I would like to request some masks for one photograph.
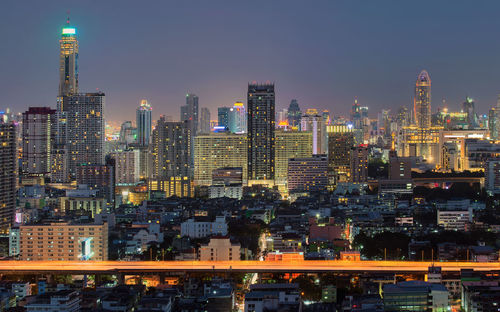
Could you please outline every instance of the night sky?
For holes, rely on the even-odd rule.
[[[184,104],[186,92],[193,92],[200,97],[200,107],[209,107],[215,120],[217,106],[230,105],[236,100],[245,100],[247,83],[253,81],[270,81],[276,84],[277,110],[287,107],[292,98],[298,99],[301,108],[329,109],[334,115],[347,114],[354,97],[358,96],[360,103],[369,106],[372,118],[383,108],[397,109],[401,105],[411,106],[415,78],[422,69],[428,70],[432,80],[432,107],[434,112],[444,97],[451,109],[457,109],[467,95],[473,97],[481,114],[495,104],[500,88],[500,1],[410,1],[262,0],[242,1],[236,0],[106,1],[21,1],[7,0],[0,3],[0,108],[9,107],[22,112],[29,106],[55,106],[58,84],[58,39],[68,11],[79,36],[80,48],[80,91],[93,91],[98,88],[107,94],[106,119],[112,121],[135,120],[135,110],[141,98],[147,98],[153,105],[155,120],[160,113],[178,118],[180,105]]]

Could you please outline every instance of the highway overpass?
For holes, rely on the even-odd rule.
[[[462,269],[472,269],[476,271],[500,271],[500,262],[489,262],[485,263],[475,262],[421,262],[399,261],[340,261],[318,260],[282,261],[273,262],[269,261],[129,261],[104,261],[100,262],[88,261],[77,262],[67,261],[12,261],[0,261],[0,274],[6,275],[17,274],[101,274],[137,275],[158,274],[177,272],[198,272],[213,273],[218,272],[271,273],[319,273],[323,272],[342,273],[420,273],[427,272],[429,266],[440,266],[443,272],[458,272]]]

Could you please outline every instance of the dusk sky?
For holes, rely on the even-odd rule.
[[[276,83],[277,110],[287,107],[291,99],[296,98],[302,110],[309,108],[327,109],[335,115],[347,114],[354,97],[358,96],[360,103],[369,107],[372,118],[383,108],[397,109],[400,105],[411,106],[416,75],[423,69],[427,69],[432,80],[432,112],[446,98],[449,109],[458,109],[467,94],[475,99],[478,113],[484,113],[495,104],[500,88],[500,1],[334,1],[253,0],[159,1],[20,1],[8,0],[0,3],[0,36],[2,44],[0,51],[0,108],[10,107],[15,111],[24,111],[30,106],[55,106],[58,84],[58,40],[69,9],[72,24],[76,27],[80,42],[79,69],[80,91],[94,91],[98,88],[106,93],[106,119],[115,122],[135,119],[135,109],[143,97],[153,104],[155,120],[160,113],[179,118],[179,106],[184,104],[186,91],[199,95],[200,107],[209,107],[215,120],[217,106],[229,106],[236,100],[246,100],[247,83],[253,81]]]

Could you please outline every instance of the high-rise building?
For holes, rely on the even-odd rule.
[[[115,159],[116,183],[119,184],[134,184],[139,182],[142,178],[141,173],[141,165],[140,167],[141,153],[142,151],[139,149],[129,149],[131,150],[118,151],[110,153],[110,156]]]
[[[424,70],[418,75],[416,83],[414,99],[414,113],[415,123],[418,128],[423,129],[429,129],[431,126],[431,80],[429,74]]]
[[[218,126],[220,127],[224,127],[227,129],[229,129],[229,123],[230,107],[220,107],[217,109],[218,115]]]
[[[148,101],[143,99],[140,104],[141,105],[137,108],[136,115],[137,138],[136,143],[141,147],[145,147],[149,146],[152,127],[152,108]]]
[[[181,121],[190,121],[190,127],[191,127],[190,131],[193,137],[197,134],[198,130],[199,115],[199,111],[198,96],[189,92],[186,96],[186,105],[181,107]]]
[[[246,133],[247,131],[247,116],[244,104],[241,102],[235,102],[232,108],[230,108],[229,117],[229,131],[233,133]]]
[[[289,193],[298,192],[309,192],[326,190],[328,182],[328,160],[326,155],[313,155],[313,157],[305,158],[292,158],[288,160],[288,189]]]
[[[98,93],[75,94],[63,97],[62,104],[62,109],[66,116],[66,137],[62,139],[67,148],[69,159],[68,163],[69,173],[73,178],[76,174],[76,166],[84,164],[104,164],[105,123],[103,114],[105,103],[105,96],[103,92]]]
[[[202,109],[201,107],[200,120],[200,134],[206,134],[210,133],[211,128],[210,125],[210,120],[211,116],[210,111],[208,108],[204,107]]]
[[[498,139],[497,122],[498,118],[497,117],[498,113],[496,109],[496,107],[494,107],[490,109],[488,115],[488,128],[490,132],[490,138],[494,140]]]
[[[485,162],[485,188],[487,192],[491,195],[500,193],[500,159],[496,158],[497,159],[490,159]]]
[[[361,108],[360,103],[359,105],[358,100],[356,96],[353,105],[352,103],[351,112],[351,122],[352,122],[354,127],[358,129],[360,129],[362,125]]]
[[[287,189],[288,161],[292,158],[308,158],[313,156],[313,136],[311,131],[289,131],[277,130],[275,134],[275,185],[277,185],[280,192],[286,195]]]
[[[327,138],[326,127],[323,116],[320,116],[316,109],[308,109],[301,119],[300,129],[303,131],[310,131],[312,134],[313,154],[326,154],[327,144],[326,145]]]
[[[0,233],[8,233],[10,227],[12,223],[16,204],[16,186],[17,172],[16,127],[14,123],[4,123],[0,121]]]
[[[355,183],[363,183],[367,182],[368,178],[368,147],[365,145],[360,145],[353,148],[351,152],[350,159],[351,181]]]
[[[86,185],[91,190],[96,190],[99,197],[104,198],[109,206],[114,207],[115,199],[115,186],[116,182],[115,173],[115,159],[109,156],[106,156],[105,164],[84,164],[77,166],[76,181],[78,185]]]
[[[62,30],[61,38],[59,42],[60,46],[59,75],[60,76],[59,83],[59,89],[58,96],[61,97],[78,93],[78,49],[79,51],[78,41],[76,35],[76,28],[71,26],[68,17],[67,23]]]
[[[289,106],[288,111],[288,123],[290,127],[300,127],[301,120],[302,114],[298,103],[296,99],[292,99]]]
[[[335,185],[339,182],[350,182],[350,163],[352,148],[355,144],[353,127],[342,125],[332,125],[327,127],[328,135],[328,150],[329,172],[329,185],[331,186]]]
[[[466,113],[467,122],[468,126],[468,129],[473,129],[477,127],[477,116],[475,110],[475,103],[473,99],[467,96],[465,102],[463,102],[463,104],[462,108],[464,113]]]
[[[195,138],[195,152],[194,181],[196,185],[203,185],[208,186],[212,184],[212,175],[214,170],[225,167],[242,167],[244,180],[247,176],[247,166],[248,148],[246,135],[242,134],[227,133],[215,133],[204,135],[200,135]]]
[[[191,168],[190,164],[191,154],[191,127],[189,121],[173,122],[167,122],[163,116],[158,120],[152,136],[153,138],[152,144],[153,170],[153,178],[187,177],[191,177]]]
[[[248,181],[260,181],[256,183],[272,184],[275,177],[275,91],[274,84],[267,83],[265,84],[248,84],[248,91],[247,101],[248,109],[248,170]]]
[[[48,175],[51,170],[51,152],[54,136],[54,131],[53,126],[55,123],[55,110],[45,107],[30,107],[27,111],[23,113],[22,132],[22,164],[21,171],[23,175]]]

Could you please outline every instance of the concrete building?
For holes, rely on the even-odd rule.
[[[340,182],[349,182],[351,173],[350,165],[352,149],[355,143],[352,127],[341,125],[332,125],[327,127],[328,137],[328,150],[329,172],[329,185],[332,187]]]
[[[60,222],[62,223],[56,223],[25,225],[19,225],[20,237],[20,251],[19,260],[38,261],[56,260],[61,261],[76,261],[87,260],[104,261],[108,259],[108,227],[107,223],[99,224],[81,224]]]
[[[27,312],[76,312],[80,310],[81,299],[77,291],[70,290],[61,290],[61,291],[46,293],[39,295],[32,301],[28,303],[25,307]]]
[[[115,160],[107,155],[105,164],[86,164],[77,166],[76,179],[77,185],[86,185],[89,189],[98,191],[97,196],[105,199],[107,204],[111,207],[114,207],[115,201]]]
[[[434,284],[418,281],[408,281],[395,284],[387,284],[383,286],[383,291],[384,311],[423,311],[443,312],[448,311],[449,306],[448,295],[448,291],[445,286],[438,284]]]
[[[500,144],[493,143],[487,140],[473,139],[466,139],[464,143],[464,161],[463,170],[476,171],[480,171],[484,169],[486,161],[490,159],[500,158]]]
[[[117,184],[134,184],[139,182],[144,177],[141,171],[141,158],[144,159],[140,153],[144,153],[144,150],[138,149],[128,149],[130,150],[118,151],[109,154],[115,161],[115,176]]]
[[[217,216],[214,222],[206,219],[195,219],[191,218],[181,224],[181,236],[186,236],[192,238],[200,238],[209,236],[214,235],[220,235],[225,236],[228,232],[228,227],[224,216]]]
[[[254,284],[250,286],[250,292],[245,294],[245,312],[284,311],[293,311],[302,312],[302,302],[298,284]]]
[[[326,190],[328,183],[328,160],[326,155],[314,155],[313,157],[307,158],[291,158],[288,162],[288,189],[289,193],[298,192],[306,192]]]
[[[500,193],[500,159],[490,159],[485,162],[485,170],[484,168],[485,176],[485,190],[491,194],[496,194]]]
[[[368,145],[361,145],[359,146],[353,147],[350,157],[350,172],[351,170],[350,177],[352,182],[357,183],[366,183],[368,179]]]
[[[233,244],[228,237],[212,237],[208,244],[202,244],[199,251],[199,261],[240,261],[240,244]]]
[[[246,180],[247,174],[247,159],[248,153],[247,138],[245,134],[217,133],[212,134],[200,135],[195,138],[195,152],[194,181],[196,185],[203,185],[208,186],[212,185],[212,173],[217,169],[227,167],[238,167],[243,169],[243,176]]]
[[[441,209],[437,211],[437,224],[443,227],[447,230],[462,231],[466,231],[469,227],[472,222],[473,212],[471,207],[463,207],[462,209],[450,208]]]
[[[277,130],[275,134],[276,135],[275,142],[275,183],[282,194],[286,194],[288,190],[287,186],[288,166],[289,159],[294,158],[308,158],[312,157],[312,132],[300,131],[289,131]]]
[[[275,95],[274,84],[265,83],[267,84],[249,84],[247,97],[248,113],[248,121],[247,125],[248,129],[248,179],[250,185],[254,184],[262,184],[273,185],[275,176]]]
[[[23,113],[22,132],[22,164],[21,171],[23,175],[37,175],[48,176],[51,170],[51,151],[55,132],[53,128],[55,121],[55,110],[45,107],[30,107],[27,111]]]
[[[327,139],[326,126],[324,121],[323,116],[319,115],[317,109],[307,109],[306,114],[301,117],[301,123],[300,127],[301,131],[310,131],[312,134],[312,144],[313,154],[326,154],[327,150]]]
[[[16,184],[18,168],[17,163],[16,134],[16,126],[12,123],[4,123],[0,120],[0,204],[0,233],[7,233],[12,224],[16,203]]]

